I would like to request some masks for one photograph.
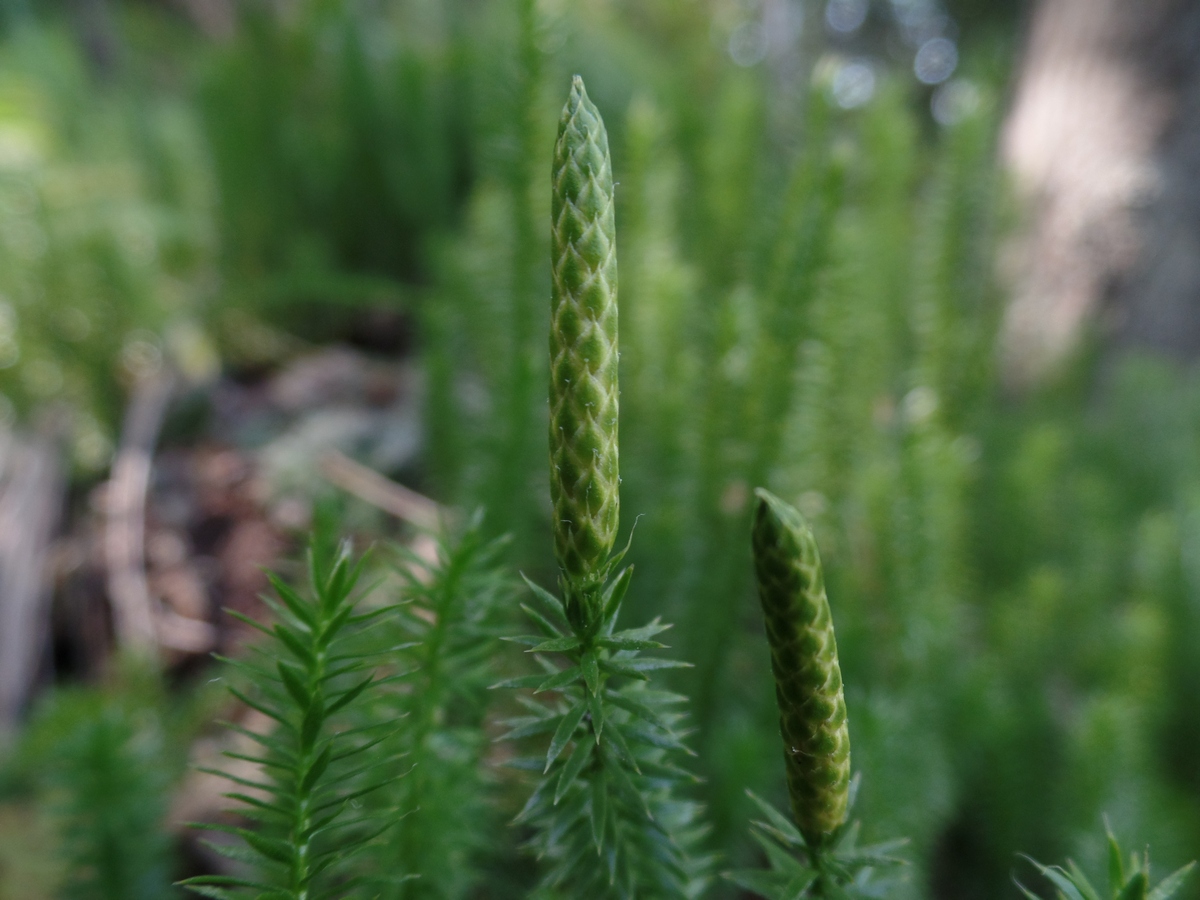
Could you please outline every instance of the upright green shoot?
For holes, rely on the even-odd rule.
[[[497,625],[504,602],[512,596],[510,577],[498,567],[506,540],[485,538],[482,515],[476,514],[463,526],[437,538],[433,559],[406,548],[401,550],[402,606],[377,632],[385,646],[398,646],[406,673],[400,690],[378,694],[363,710],[364,726],[374,721],[403,721],[403,726],[381,745],[385,763],[411,771],[371,799],[375,809],[399,808],[410,812],[373,849],[374,869],[420,876],[394,881],[380,895],[383,900],[422,898],[458,899],[479,886],[481,856],[490,848],[499,821],[489,802],[491,795],[483,758],[489,744],[483,728],[498,636]]]
[[[174,854],[169,832],[164,828],[176,768],[157,689],[132,684],[123,677],[105,688],[75,688],[58,691],[37,713],[16,754],[19,767],[30,771],[39,790],[38,801],[54,825],[56,850],[66,875],[59,895],[66,900],[160,900],[173,895],[170,885]],[[10,872],[0,870],[0,896],[8,896]]]
[[[557,695],[553,702],[527,700],[530,715],[512,721],[508,739],[551,734],[545,755],[518,763],[541,772],[541,778],[517,821],[533,826],[531,845],[544,863],[543,887],[552,895],[597,898],[678,898],[698,896],[705,884],[706,861],[693,857],[692,849],[702,835],[697,806],[676,796],[682,782],[691,778],[674,760],[686,751],[678,727],[682,715],[670,708],[685,698],[647,688],[648,672],[680,666],[671,660],[640,657],[642,651],[664,647],[652,638],[667,628],[656,620],[643,628],[617,630],[616,623],[633,570],[618,568],[624,552],[612,553],[618,524],[617,369],[616,257],[612,175],[604,123],[576,75],[560,121],[553,174],[550,429],[551,487],[561,598],[529,582],[538,606],[525,608],[540,633],[515,639],[528,645],[545,671],[505,683]]]
[[[1106,828],[1108,856],[1108,890],[1104,893],[1095,887],[1075,862],[1068,860],[1066,868],[1045,865],[1029,860],[1055,889],[1056,900],[1169,900],[1177,895],[1196,863],[1188,863],[1163,879],[1154,887],[1150,888],[1150,862],[1148,849],[1141,854],[1133,852],[1128,859],[1127,867],[1121,848],[1111,830]],[[1018,881],[1017,886],[1028,900],[1043,900]]]
[[[872,869],[898,862],[891,854],[903,841],[859,849],[856,844],[858,826],[847,821],[854,791],[850,776],[850,742],[837,645],[815,537],[799,512],[762,488],[756,490],[753,536],[754,561],[775,680],[792,822],[751,794],[768,819],[756,824],[754,835],[767,852],[772,871],[733,872],[730,877],[740,885],[770,898],[835,898],[868,892]]]
[[[232,725],[228,726],[263,748],[258,754],[225,753],[228,757],[259,765],[259,773],[250,779],[220,772],[239,788],[226,795],[240,804],[238,812],[252,827],[210,824],[202,827],[239,837],[241,845],[210,844],[216,852],[252,867],[250,875],[204,875],[182,882],[198,894],[223,900],[244,896],[282,900],[325,900],[343,896],[362,876],[349,875],[352,860],[369,842],[394,824],[394,815],[359,814],[360,799],[384,787],[395,774],[365,752],[385,739],[394,724],[386,721],[345,730],[340,723],[346,711],[389,679],[378,676],[375,660],[352,641],[361,628],[393,611],[388,606],[357,613],[355,588],[362,572],[363,560],[354,561],[344,543],[331,558],[315,544],[308,557],[312,597],[303,596],[275,576],[271,578],[278,600],[266,600],[277,617],[273,627],[239,616],[269,638],[251,661],[230,661],[252,684],[250,692],[231,686],[230,690],[236,698],[274,723],[266,735]]]

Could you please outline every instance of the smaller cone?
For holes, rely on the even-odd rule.
[[[796,824],[809,845],[818,846],[846,820],[850,777],[850,749],[845,702],[833,624],[825,590],[817,544],[809,527],[797,510],[761,488],[757,488],[752,541],[759,595],[763,608],[776,685],[790,799]]]

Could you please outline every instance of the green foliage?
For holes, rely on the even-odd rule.
[[[171,836],[165,827],[169,795],[180,765],[164,715],[159,687],[134,670],[126,670],[105,688],[62,690],[51,697],[37,711],[15,755],[16,770],[25,775],[43,811],[50,818],[66,877],[59,891],[65,900],[155,900],[177,896],[170,885],[174,853]]]
[[[1148,850],[1140,855],[1135,852],[1130,855],[1128,869],[1124,864],[1122,851],[1110,828],[1107,832],[1108,854],[1107,872],[1110,900],[1168,900],[1179,892],[1196,863],[1189,863],[1166,877],[1154,887],[1150,888],[1150,866]],[[1084,873],[1074,862],[1069,860],[1065,869],[1058,866],[1046,866],[1030,860],[1040,873],[1055,887],[1057,900],[1103,900],[1104,895],[1093,886]],[[1018,883],[1018,887],[1028,900],[1042,900],[1039,896]]]
[[[482,858],[497,845],[495,834],[501,823],[492,803],[494,788],[483,759],[489,745],[483,728],[498,640],[497,631],[513,593],[509,578],[499,566],[506,541],[485,538],[482,514],[476,514],[463,527],[437,541],[432,560],[403,550],[399,571],[404,580],[398,614],[375,627],[377,637],[406,672],[398,690],[374,695],[358,712],[364,729],[380,721],[396,721],[400,726],[374,752],[384,754],[383,764],[410,770],[367,800],[379,814],[395,808],[410,812],[371,849],[370,869],[418,876],[383,888],[383,898],[461,898],[477,888],[482,879]]]
[[[993,276],[996,243],[1006,217],[993,149],[1003,87],[963,50],[962,77],[979,101],[951,125],[932,124],[903,80],[880,73],[876,96],[860,110],[840,110],[817,84],[786,81],[786,65],[739,69],[717,47],[733,21],[670,2],[617,7],[484,3],[457,34],[475,178],[456,226],[432,245],[429,288],[419,307],[423,358],[430,368],[428,472],[441,497],[468,507],[486,502],[497,528],[513,531],[513,560],[545,583],[554,580],[553,521],[540,442],[550,281],[544,226],[550,206],[542,190],[565,76],[580,71],[604,114],[612,146],[621,270],[621,506],[641,516],[626,615],[678,622],[674,645],[696,668],[667,673],[671,687],[694,698],[703,798],[719,845],[740,866],[756,851],[742,839],[746,785],[769,797],[777,752],[771,672],[761,653],[748,548],[752,487],[760,483],[803,510],[822,545],[826,581],[838,600],[839,652],[856,733],[855,764],[866,774],[860,808],[874,831],[912,836],[914,875],[897,893],[1001,891],[1017,849],[1045,856],[1067,851],[1066,838],[1107,808],[1175,859],[1197,834],[1196,817],[1175,787],[1193,778],[1183,750],[1195,724],[1179,678],[1195,679],[1187,623],[1195,611],[1179,576],[1154,576],[1129,603],[1134,549],[1161,561],[1189,540],[1181,476],[1193,463],[1113,451],[1114,436],[1135,413],[1107,413],[1086,376],[1021,404],[998,392],[994,339],[1001,298]],[[1130,391],[1142,408],[1174,391],[1169,381]],[[1182,430],[1163,422],[1155,446],[1174,446]],[[1119,649],[1130,668],[1103,668],[1096,661]]]
[[[430,438],[430,471],[444,498],[471,507],[505,510],[505,528],[512,534],[517,556],[524,559],[543,545],[544,515],[539,502],[544,486],[545,449],[541,440],[546,376],[545,346],[550,285],[547,257],[549,204],[543,181],[554,123],[546,121],[542,101],[546,81],[545,24],[536,0],[487,4],[474,21],[466,95],[474,101],[475,182],[459,230],[434,245],[431,256],[436,275],[434,286],[419,312],[431,382],[427,421]]]
[[[1019,399],[999,389],[994,336],[1002,304],[993,273],[1005,212],[993,145],[1005,87],[986,71],[967,23],[955,88],[974,99],[953,124],[934,123],[922,109],[929,95],[876,59],[876,95],[860,109],[842,110],[825,91],[839,64],[809,22],[799,47],[745,68],[728,59],[728,39],[780,4],[478,1],[240,3],[236,28],[218,41],[192,31],[160,4],[106,4],[117,61],[89,68],[88,56],[54,11],[5,33],[0,71],[0,358],[0,389],[25,416],[56,398],[75,406],[78,460],[103,468],[126,384],[197,335],[221,333],[233,361],[273,359],[259,320],[314,341],[362,330],[364,308],[411,315],[427,380],[425,482],[442,502],[492,510],[491,529],[512,532],[511,559],[546,584],[554,579],[555,508],[544,483],[551,197],[543,190],[566,76],[581,71],[608,121],[621,263],[623,507],[641,517],[624,611],[631,621],[673,620],[677,653],[697,665],[661,673],[662,685],[693,697],[700,781],[659,797],[699,799],[730,866],[752,866],[762,849],[744,836],[745,787],[782,802],[772,674],[762,648],[748,546],[754,486],[762,484],[802,510],[821,546],[825,579],[838,604],[838,650],[863,786],[858,808],[871,833],[911,835],[912,878],[888,887],[890,897],[997,898],[1015,893],[1007,878],[1017,849],[1051,860],[1074,850],[1069,841],[1105,810],[1175,866],[1200,842],[1200,785],[1193,751],[1200,739],[1199,394],[1193,374],[1155,361],[1082,356],[1064,378]],[[591,814],[577,790],[510,831],[493,827],[519,809],[520,777],[494,771],[482,663],[499,591],[468,537],[446,541],[428,582],[406,587],[411,612],[347,636],[347,653],[416,642],[370,659],[389,688],[368,690],[335,718],[352,729],[391,720],[389,737],[361,755],[391,780],[360,801],[371,819],[410,813],[345,867],[375,894],[523,896],[533,868],[513,869],[507,843],[533,837],[553,872],[567,865],[567,837],[593,861],[594,837],[568,828],[567,804]],[[603,692],[649,705],[677,741],[676,707],[653,706],[633,681],[613,678]],[[561,718],[589,694],[579,681],[538,708]],[[562,591],[560,636],[572,637],[585,597]],[[586,714],[547,779],[590,742]],[[632,801],[621,808],[631,843],[650,847]],[[657,734],[619,704],[607,721]],[[551,666],[566,673],[582,660],[577,647]],[[331,792],[370,786],[365,771]]]
[[[74,409],[73,450],[85,471],[106,466],[122,404],[123,385],[155,368],[165,356],[191,355],[205,341],[197,325],[210,290],[214,253],[213,197],[195,119],[181,99],[152,91],[95,90],[81,52],[63,35],[31,25],[4,34],[0,56],[0,127],[6,137],[0,175],[0,417],[11,422],[15,411],[29,417],[44,404],[67,402]]]
[[[455,25],[430,3],[391,5],[370,15],[354,6],[305,0],[284,16],[266,4],[239,4],[237,38],[207,58],[200,98],[221,201],[222,259],[237,301],[279,322],[298,305],[314,310],[314,327],[345,305],[397,307],[411,298],[404,286],[424,275],[423,245],[433,231],[445,227],[453,216],[468,156],[460,139],[466,108],[449,101],[457,86]],[[292,318],[290,328],[304,327]]]
[[[316,541],[308,556],[311,597],[303,596],[275,577],[271,578],[278,600],[268,601],[278,620],[271,627],[246,619],[270,639],[253,660],[232,663],[253,685],[251,693],[231,686],[234,696],[275,723],[269,734],[256,733],[234,725],[228,726],[263,748],[260,755],[225,753],[262,767],[256,778],[225,775],[240,788],[226,795],[240,803],[239,813],[254,824],[253,828],[209,824],[202,827],[239,837],[240,845],[209,843],[218,853],[253,867],[251,875],[202,875],[182,883],[203,896],[227,899],[250,892],[256,897],[313,900],[345,895],[346,888],[361,878],[347,879],[348,864],[375,838],[395,825],[395,811],[387,810],[370,815],[360,813],[361,799],[388,785],[396,774],[366,752],[386,739],[394,724],[386,720],[348,729],[339,726],[339,715],[388,681],[375,672],[375,655],[356,648],[351,641],[356,632],[394,611],[388,606],[357,613],[355,591],[364,561],[352,561],[347,544],[331,552]]]

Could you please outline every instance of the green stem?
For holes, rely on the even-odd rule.
[[[312,837],[312,824],[310,806],[314,787],[304,788],[306,777],[315,761],[315,752],[318,741],[316,737],[306,746],[301,742],[301,753],[297,767],[298,791],[296,806],[296,816],[290,833],[290,842],[295,851],[293,862],[293,879],[292,890],[297,900],[308,900],[310,886],[313,876],[310,864],[310,848]],[[325,708],[324,678],[326,673],[326,651],[315,649],[319,640],[316,636],[322,635],[328,624],[327,620],[312,629],[314,665],[309,668],[307,686],[314,707]]]
[[[442,676],[442,650],[448,635],[452,601],[458,595],[461,570],[453,570],[443,586],[436,608],[433,627],[423,644],[424,653],[420,665],[424,676],[422,688],[417,691],[417,707],[411,741],[411,750],[415,762],[419,762],[431,735],[445,692]],[[423,823],[418,816],[409,816],[401,820],[399,831],[401,852],[418,845]],[[426,783],[424,770],[420,767],[413,769],[411,787],[405,806],[410,809],[421,810]],[[419,895],[418,882],[406,881],[400,884],[396,893],[397,899]],[[411,860],[405,871],[417,871]]]
[[[532,440],[539,430],[532,423],[541,386],[539,375],[541,355],[539,316],[542,299],[537,290],[541,252],[533,201],[534,161],[542,158],[537,123],[537,101],[542,69],[542,53],[536,43],[537,15],[535,0],[520,0],[518,7],[519,26],[517,128],[518,153],[511,163],[510,188],[512,194],[513,264],[510,283],[509,352],[505,408],[497,422],[503,430],[502,442],[491,479],[487,508],[506,511],[518,537],[528,533],[523,523],[531,514],[528,485],[534,453]]]

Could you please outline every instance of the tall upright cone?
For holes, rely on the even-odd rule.
[[[796,824],[809,845],[818,846],[846,819],[850,785],[850,749],[845,702],[835,637],[816,540],[800,512],[760,487],[756,492],[752,541],[759,594],[763,609],[776,686],[790,800]]]
[[[618,428],[617,275],[613,185],[606,129],[598,111],[588,98],[581,77],[575,76],[559,124],[552,174],[552,316],[550,336],[550,440],[551,492],[555,516],[555,552],[566,581],[578,587],[594,586],[614,543],[618,524]]]

